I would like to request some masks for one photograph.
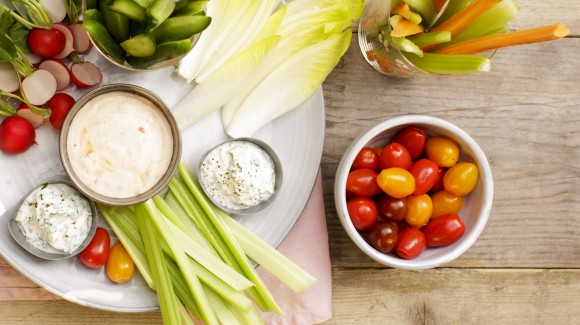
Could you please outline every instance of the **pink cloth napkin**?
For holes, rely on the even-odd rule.
[[[280,245],[278,250],[317,279],[315,284],[301,293],[295,293],[259,266],[258,272],[285,314],[285,316],[280,316],[274,313],[263,313],[262,316],[266,324],[273,325],[287,324],[298,325],[318,324],[331,318],[332,314],[331,304],[332,294],[331,270],[326,222],[321,177],[319,173],[310,198],[303,212],[288,235]]]

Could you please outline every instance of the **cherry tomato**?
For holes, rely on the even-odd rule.
[[[413,175],[404,169],[395,167],[382,170],[379,174],[377,178],[377,182],[379,187],[386,193],[391,196],[397,198],[402,198],[407,196],[411,194],[415,189],[415,181]]]
[[[116,242],[111,248],[110,254],[106,264],[106,272],[110,280],[117,283],[122,283],[126,282],[131,279],[134,273],[134,263],[130,256],[124,247],[120,242]]]
[[[465,233],[465,227],[460,217],[455,214],[447,214],[431,221],[423,230],[427,244],[432,247],[436,247],[449,245],[457,241]]]
[[[379,163],[379,154],[377,154],[375,150],[369,147],[366,147],[361,149],[361,150],[357,155],[352,165],[351,170],[364,169],[368,169],[377,170]]]
[[[377,202],[377,205],[379,213],[379,218],[386,221],[398,222],[404,220],[407,210],[407,201],[405,197],[401,198],[395,198],[385,194],[380,196]]]
[[[91,241],[87,247],[79,254],[79,258],[84,265],[90,268],[98,268],[104,265],[106,262],[110,252],[110,237],[106,229],[98,227]]]
[[[368,169],[359,169],[350,172],[347,178],[346,187],[347,190],[358,196],[372,196],[381,193],[381,189],[377,183],[377,174],[374,170]]]
[[[395,248],[395,250],[398,256],[404,259],[413,259],[420,255],[424,251],[426,247],[426,242],[425,235],[420,230],[413,228],[408,228],[399,233],[398,239]]]
[[[447,171],[444,176],[444,189],[449,192],[459,196],[462,196],[470,193],[474,188],[477,182],[478,176],[478,168],[475,164],[467,162],[458,163]]]
[[[418,159],[421,155],[423,151],[426,139],[426,134],[424,130],[419,127],[415,126],[409,126],[397,132],[393,138],[394,142],[402,144],[408,151],[413,161]]]
[[[454,166],[457,162],[459,158],[459,148],[456,143],[449,139],[444,137],[431,137],[426,140],[425,147],[425,153],[427,157],[441,167],[450,167]]]
[[[421,195],[427,193],[434,186],[438,179],[439,175],[439,169],[438,165],[434,162],[428,159],[420,159],[412,164],[408,171],[414,176],[415,182],[415,189],[412,195]]]
[[[383,253],[387,253],[391,251],[395,246],[397,241],[398,235],[398,228],[396,223],[390,222],[380,221],[375,223],[368,229],[367,234],[367,240],[370,245],[378,251]]]
[[[457,214],[460,210],[463,205],[463,198],[454,194],[447,192],[443,190],[435,193],[431,196],[433,208],[432,216],[431,217],[432,219],[448,214]]]
[[[379,169],[381,170],[394,167],[402,168],[407,170],[411,165],[411,157],[409,153],[406,148],[402,145],[398,143],[392,143],[385,146],[380,156],[379,163]]]
[[[426,224],[429,220],[432,214],[433,207],[431,198],[426,194],[417,196],[413,195],[407,196],[407,213],[405,217],[405,221],[412,227],[418,228]]]
[[[440,167],[438,169],[438,177],[437,181],[433,186],[431,189],[432,192],[436,192],[440,191],[444,189],[443,185],[444,173],[449,169]]]
[[[364,230],[369,228],[376,220],[378,215],[378,211],[377,207],[375,203],[372,199],[365,197],[356,197],[347,202],[347,209],[351,220],[354,226],[358,230]]]

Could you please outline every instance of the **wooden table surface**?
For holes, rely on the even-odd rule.
[[[458,78],[401,80],[385,77],[374,71],[361,56],[356,35],[346,55],[323,85],[326,103],[326,136],[322,165],[333,280],[333,318],[324,324],[565,324],[580,323],[580,35],[580,1],[547,1],[519,0],[521,11],[510,27],[514,30],[561,22],[571,29],[571,36],[558,41],[501,50],[493,59],[492,72]],[[359,251],[346,235],[338,220],[333,201],[334,174],[342,154],[355,137],[380,121],[404,114],[427,114],[448,120],[468,132],[480,145],[488,157],[494,178],[495,192],[493,207],[487,226],[477,242],[462,256],[444,267],[422,271],[402,271],[381,266]],[[127,314],[106,312],[83,307],[61,300],[41,289],[0,260],[0,324],[113,324],[160,324],[160,313]]]

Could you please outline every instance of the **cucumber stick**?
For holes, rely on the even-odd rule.
[[[109,0],[108,7],[112,10],[118,13],[123,15],[132,20],[140,22],[145,22],[145,15],[146,9],[134,1],[132,0]]]
[[[158,43],[163,43],[163,42],[180,40],[188,38],[202,31],[209,26],[212,18],[205,16],[180,16],[178,17],[171,17],[166,20],[156,28],[151,31],[151,33]]]
[[[174,10],[176,6],[176,0],[155,0],[152,4],[147,10],[146,12],[148,24],[151,28],[157,27],[167,19],[171,15]]]
[[[107,30],[113,37],[119,41],[126,41],[129,37],[129,19],[125,16],[114,11],[109,8],[108,4],[108,0],[100,0],[99,7],[101,11],[103,18],[103,23]]]
[[[121,46],[126,52],[129,55],[137,57],[145,57],[150,56],[154,54],[156,50],[156,42],[154,37],[149,34],[139,34],[125,41],[120,44]]]

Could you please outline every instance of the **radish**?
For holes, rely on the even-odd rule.
[[[53,23],[57,23],[62,22],[66,15],[65,1],[61,0],[39,0],[41,7],[45,9],[50,15]]]
[[[34,65],[39,63],[42,61],[42,57],[39,56],[33,53],[26,53],[24,54],[26,58],[30,63]]]
[[[82,62],[80,63],[74,63],[71,67],[71,77],[72,81],[77,87],[82,88],[89,88],[94,86],[100,83],[102,79],[102,75],[100,70],[97,66],[90,62]]]
[[[11,63],[7,62],[0,62],[0,89],[7,92],[11,93],[17,91],[19,88],[19,83],[18,76],[14,68]]]
[[[66,57],[72,52],[74,51],[73,43],[74,43],[73,33],[72,32],[68,26],[62,23],[58,23],[53,25],[53,28],[56,29],[60,30],[65,36],[66,40],[64,49],[57,55],[53,57],[57,59],[62,59]]]
[[[60,130],[66,117],[68,113],[75,103],[74,98],[69,95],[65,93],[57,93],[49,100],[47,105],[51,112],[49,119],[50,123],[55,129]]]
[[[41,57],[53,57],[61,53],[65,49],[66,43],[66,35],[60,30],[55,28],[47,29],[35,28],[30,29],[27,39],[28,46],[33,53]]]
[[[44,70],[48,71],[55,77],[57,84],[57,91],[62,90],[69,86],[70,82],[70,72],[67,66],[59,60],[51,59],[47,59],[42,61],[38,67],[39,70]]]
[[[76,52],[83,53],[89,50],[91,44],[89,36],[86,30],[82,26],[82,25],[78,23],[69,26],[72,32],[73,36],[73,47]]]
[[[16,115],[21,117],[27,120],[31,123],[34,128],[38,127],[44,123],[44,118],[41,116],[32,112],[30,108],[24,103],[22,103],[17,109],[17,111]]]
[[[45,104],[55,94],[57,87],[57,83],[55,78],[49,71],[43,70],[36,70],[22,81],[22,92],[30,104],[38,106]]]
[[[18,116],[10,116],[3,120],[0,126],[0,149],[6,153],[13,154],[24,152],[33,144],[35,144],[35,138],[36,134],[34,128],[30,122],[23,118]]]

